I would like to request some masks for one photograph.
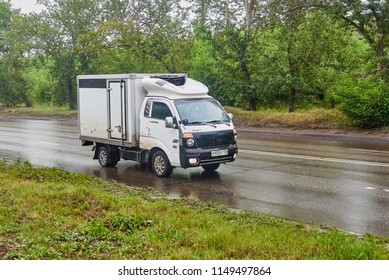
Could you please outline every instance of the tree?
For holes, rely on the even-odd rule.
[[[23,42],[19,41],[18,34],[19,33],[15,32],[16,28],[23,20],[22,16],[20,16],[18,11],[13,9],[8,1],[1,1],[0,4],[0,81],[1,85],[0,90],[0,101],[6,106],[14,106],[24,102],[28,107],[30,104],[26,94],[26,83],[22,76],[22,71],[25,61],[24,55]]]
[[[101,11],[102,3],[100,0],[96,1],[88,0],[37,0],[38,3],[44,5],[46,9],[41,12],[35,33],[37,42],[36,47],[46,55],[51,57],[54,61],[53,71],[52,72],[56,81],[57,103],[68,103],[70,109],[75,109],[77,105],[76,90],[76,74],[87,73],[89,65],[89,58],[83,53],[78,53],[76,50],[77,42],[80,36],[86,32],[95,28],[101,19]]]
[[[229,84],[229,88],[235,88],[237,102],[241,101],[247,104],[250,110],[256,110],[258,100],[257,91],[253,85],[252,80],[252,70],[249,64],[249,60],[251,55],[250,47],[253,41],[252,33],[261,26],[262,13],[265,1],[257,0],[238,0],[233,2],[225,0],[212,0],[207,3],[204,1],[193,1],[194,8],[197,12],[197,20],[200,24],[201,28],[205,29],[209,39],[213,46],[216,54],[220,69],[225,73],[224,78],[224,82]]]
[[[145,68],[149,65],[150,71],[156,68],[155,63],[160,64],[163,68],[159,67],[162,71],[173,72],[187,72],[189,68],[188,62],[193,40],[187,19],[189,14],[183,7],[180,0],[141,0],[124,1],[116,0],[114,1],[106,1],[104,5],[104,18],[106,19],[96,30],[92,30],[84,35],[79,42],[80,47],[84,53],[94,53],[99,56],[98,52],[102,51],[106,53],[109,49],[119,51],[131,52],[131,57],[137,57],[138,61],[148,62]],[[140,67],[135,67],[134,71]]]
[[[333,13],[350,26],[356,29],[366,41],[375,53],[377,58],[377,73],[387,82],[389,82],[389,59],[386,50],[389,45],[389,2],[385,0],[337,0],[335,1],[331,1],[330,7]]]
[[[288,70],[286,75],[287,77],[286,82],[289,89],[289,112],[294,112],[298,96],[309,91],[308,86],[311,74],[315,68],[319,68],[321,55],[316,51],[319,47],[320,41],[318,37],[323,33],[321,29],[312,30],[311,27],[315,26],[315,22],[323,22],[322,14],[315,10],[319,7],[321,7],[317,1],[299,0],[274,0],[269,3],[270,11],[271,25],[280,25],[284,31],[287,43],[286,48]],[[309,31],[315,32],[316,39],[311,40]]]
[[[7,1],[1,0],[0,5],[0,56],[3,57],[7,51],[8,50],[7,45],[7,44],[4,39],[4,34],[9,27],[11,22],[11,19],[14,13],[14,12],[11,8],[9,1]]]
[[[130,33],[124,34],[122,41],[122,47],[137,48],[143,56],[150,57],[159,62],[167,71],[172,73],[181,72],[187,72],[188,68],[188,55],[192,47],[193,42],[190,35],[189,23],[187,19],[189,16],[188,12],[182,5],[181,0],[144,0],[140,1],[136,1],[135,12],[132,21],[133,27]]]

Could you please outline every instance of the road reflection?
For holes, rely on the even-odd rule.
[[[94,169],[92,174],[105,180],[115,180],[130,186],[142,187],[147,188],[151,187],[161,192],[179,197],[192,197],[197,198],[203,201],[214,201],[228,205],[233,208],[237,205],[235,189],[230,183],[223,180],[218,171],[209,173],[199,168],[194,170],[184,170],[178,169],[174,170],[174,174],[169,178],[158,178],[150,169],[137,164],[128,163],[124,163],[112,168],[98,168]]]

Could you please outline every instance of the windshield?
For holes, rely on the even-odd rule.
[[[230,119],[223,109],[217,101],[211,98],[204,99],[184,99],[176,100],[175,103],[177,110],[184,125],[189,124],[217,123],[226,122],[230,122]]]

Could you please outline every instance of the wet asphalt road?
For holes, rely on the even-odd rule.
[[[263,212],[288,219],[333,227],[357,233],[370,233],[375,235],[389,237],[389,139],[383,138],[361,140],[357,138],[337,136],[298,135],[272,132],[251,132],[239,131],[239,156],[235,162],[221,166],[216,173],[208,175],[201,168],[189,169],[175,169],[170,178],[158,178],[150,170],[142,168],[137,163],[121,161],[116,168],[101,168],[97,161],[92,160],[93,154],[90,147],[81,147],[76,122],[18,119],[0,119],[0,159],[23,159],[40,166],[57,167],[69,171],[90,174],[107,179],[114,179],[127,184],[142,187],[153,187],[160,191],[181,197],[191,196],[223,203],[233,208]]]

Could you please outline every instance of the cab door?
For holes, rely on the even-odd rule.
[[[140,141],[141,147],[150,150],[156,147],[161,148],[169,158],[171,165],[176,166],[180,166],[179,153],[179,130],[176,128],[167,128],[165,125],[165,121],[166,117],[174,117],[169,103],[164,100],[150,98],[147,101],[145,108],[144,117],[141,118],[141,137]]]

